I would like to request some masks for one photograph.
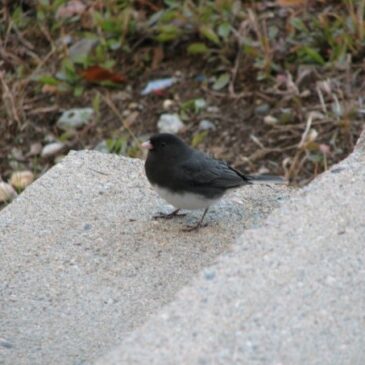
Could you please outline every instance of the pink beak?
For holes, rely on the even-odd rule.
[[[146,149],[148,150],[152,150],[153,148],[153,146],[149,140],[143,143],[142,144],[141,146]]]

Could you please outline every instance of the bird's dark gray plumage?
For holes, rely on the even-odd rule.
[[[149,181],[156,189],[162,197],[178,209],[167,217],[175,215],[180,209],[205,209],[203,217],[195,228],[199,227],[210,205],[223,196],[227,190],[256,182],[275,183],[284,182],[281,178],[270,176],[258,176],[260,177],[247,176],[229,166],[226,162],[214,159],[197,150],[192,148],[187,145],[180,139],[174,135],[168,134],[157,134],[142,145],[149,149],[145,167],[146,174]]]

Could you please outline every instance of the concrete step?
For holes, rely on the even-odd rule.
[[[189,213],[187,217],[166,221],[157,221],[150,219],[158,210],[170,210],[153,192],[145,178],[142,161],[87,151],[70,153],[64,160],[35,182],[11,204],[0,212],[0,364],[18,365],[25,364],[89,364],[116,347],[175,298],[177,292],[192,281],[200,271],[214,263],[221,254],[229,251],[234,241],[247,229],[260,227],[270,212],[284,202],[290,193],[285,187],[248,186],[231,194],[209,212],[206,221],[209,226],[197,232],[186,233],[180,230],[187,224],[195,222],[203,212]],[[251,260],[256,260],[254,252]],[[185,311],[191,308],[181,307]]]
[[[176,299],[122,341],[121,346],[97,361],[98,365],[172,364],[207,365],[213,364],[308,365],[365,365],[365,143],[365,131],[355,152],[347,159],[323,174],[273,213],[262,228],[256,229],[247,229],[234,245],[231,252],[222,255],[211,267],[207,268],[189,285],[179,292]]]

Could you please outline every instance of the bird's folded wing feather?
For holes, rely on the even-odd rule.
[[[215,160],[205,156],[205,158],[189,159],[189,163],[182,163],[180,166],[184,178],[191,184],[195,186],[209,186],[223,189],[227,189],[241,186],[249,182],[245,180],[244,176],[239,174],[223,161]]]

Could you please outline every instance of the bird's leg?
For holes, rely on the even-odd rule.
[[[191,226],[190,228],[190,226],[183,229],[183,231],[188,232],[192,232],[190,231],[198,230],[201,226],[202,228],[202,223],[207,212],[209,208],[206,208],[201,219],[199,221],[195,226]]]
[[[159,214],[154,216],[153,218],[156,219],[171,219],[176,216],[183,216],[187,215],[183,213],[179,214],[178,213],[180,209],[177,209],[172,212],[168,214],[160,213]]]

